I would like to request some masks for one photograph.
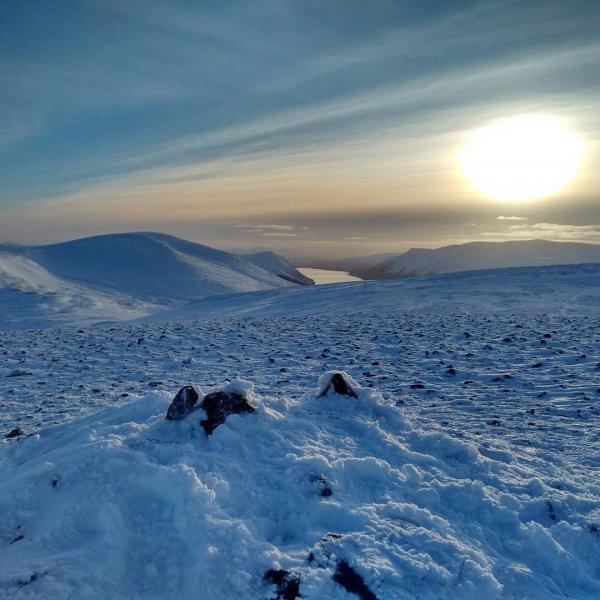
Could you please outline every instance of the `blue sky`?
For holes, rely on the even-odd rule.
[[[308,253],[327,251],[358,254],[479,239],[508,239],[517,236],[600,241],[599,173],[600,101],[600,8],[595,1],[469,2],[335,1],[181,2],[5,0],[0,7],[0,239],[26,243],[55,241],[97,233],[146,229],[165,231],[221,247],[269,246]],[[545,112],[563,118],[586,142],[585,160],[578,180],[555,197],[523,205],[500,204],[478,197],[464,182],[453,159],[467,132],[493,119],[530,112]],[[500,220],[497,216],[520,216],[522,221]]]

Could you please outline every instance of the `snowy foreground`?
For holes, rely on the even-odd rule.
[[[123,324],[89,328],[4,332],[0,347],[1,431],[21,428],[22,436],[4,440],[0,456],[0,592],[2,598],[118,598],[271,599],[295,597],[264,575],[285,569],[304,599],[340,598],[600,598],[600,320],[597,311],[586,314],[358,314],[342,316],[281,317],[161,324]],[[165,422],[166,409],[179,387],[190,384],[206,393],[237,377],[254,382],[235,384],[246,392],[257,412],[231,416],[208,438],[200,426],[201,410],[177,422]],[[318,398],[317,378],[332,368],[346,371],[355,378],[358,399],[334,394]],[[362,586],[350,593],[340,583],[340,569],[348,569]]]

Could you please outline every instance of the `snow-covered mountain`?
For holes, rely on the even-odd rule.
[[[300,272],[284,258],[277,254],[271,251],[265,251],[256,253],[243,255],[244,259],[269,272],[277,275],[283,279],[299,285],[314,285],[314,281]]]
[[[433,249],[414,248],[403,254],[386,259],[374,265],[356,266],[351,270],[351,274],[364,279],[391,279],[417,277],[436,274],[496,268],[592,263],[600,263],[600,245],[540,240],[526,240],[524,241],[492,242],[474,242]]]
[[[274,256],[260,265],[239,256],[164,234],[154,233],[130,233],[99,236],[50,245],[29,247],[0,246],[0,307],[4,308],[0,321],[0,328],[44,326],[49,323],[90,322],[106,319],[129,319],[212,295],[265,290],[292,286],[295,270],[290,266],[285,279],[280,276],[286,265]]]

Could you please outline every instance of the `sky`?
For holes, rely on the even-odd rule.
[[[0,242],[40,244],[111,232],[160,231],[225,249],[271,248],[289,255],[338,257],[364,255],[478,240],[549,239],[600,243],[600,7],[596,0],[467,1],[337,0],[174,1],[146,0],[4,0],[0,5]],[[584,141],[584,155],[577,177],[565,188],[549,196],[526,202],[504,202],[483,197],[464,177],[456,158],[473,131],[498,119],[529,113],[557,116]]]

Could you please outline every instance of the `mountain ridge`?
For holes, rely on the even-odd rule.
[[[436,249],[422,248],[412,248],[402,254],[388,258],[376,264],[363,267],[354,265],[349,274],[365,279],[400,279],[466,271],[502,268],[594,263],[600,262],[600,245],[597,244],[535,240],[515,240],[503,242],[492,242],[480,241],[444,246]]]

